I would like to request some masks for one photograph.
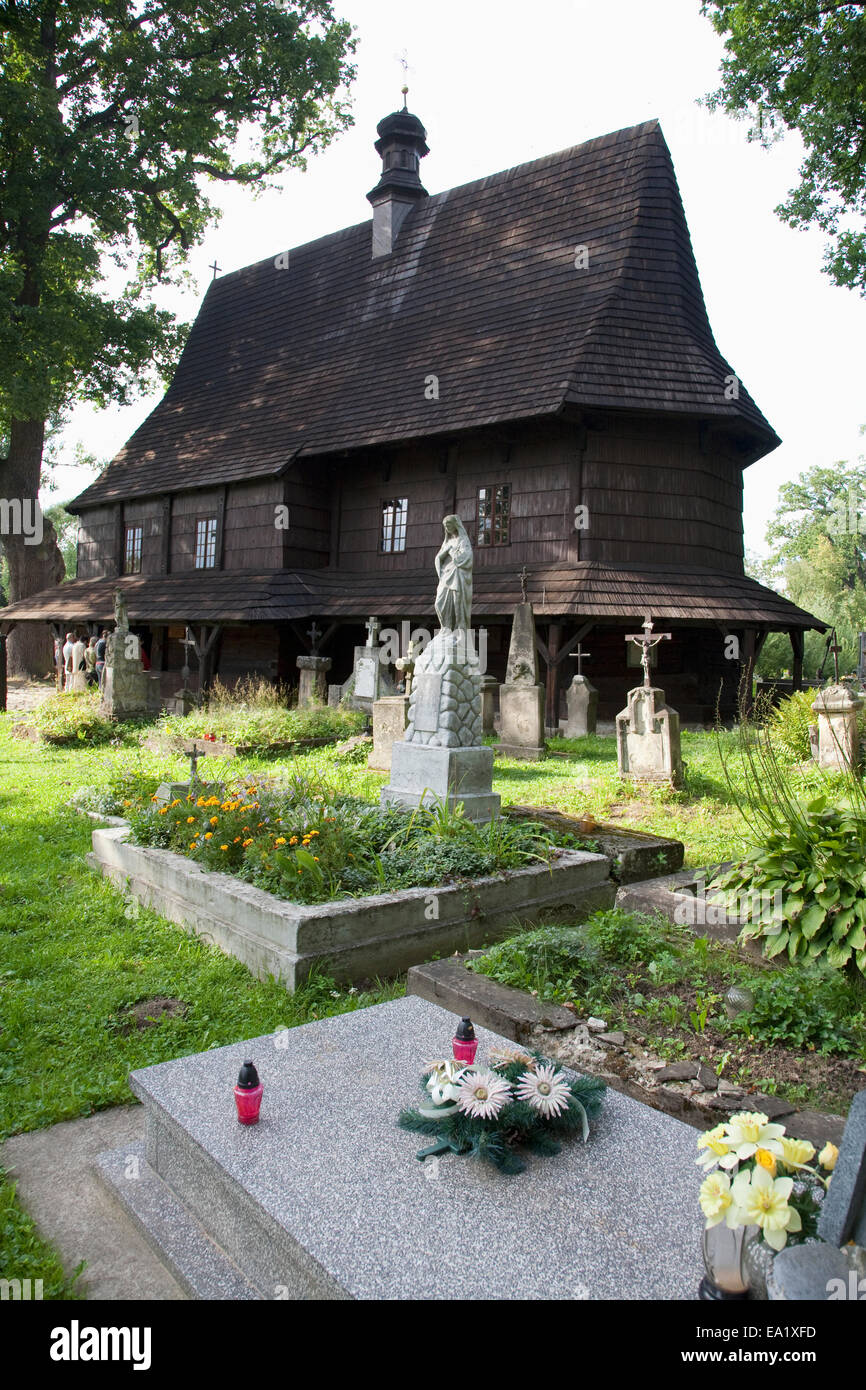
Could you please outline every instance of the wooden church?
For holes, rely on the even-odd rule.
[[[742,471],[781,442],[713,340],[669,151],[657,121],[650,121],[432,196],[422,186],[420,164],[428,150],[423,124],[405,108],[381,120],[375,147],[383,163],[366,221],[213,281],[205,297],[169,390],[103,474],[69,506],[80,518],[77,579],[5,609],[4,621],[47,621],[58,631],[110,625],[118,586],[167,696],[180,686],[187,627],[195,638],[202,684],[254,671],[290,683],[316,629],[334,681],[345,681],[369,616],[385,627],[433,627],[434,556],[447,512],[460,515],[475,546],[474,623],[486,629],[489,673],[504,674],[511,618],[523,584],[536,612],[550,724],[557,722],[580,643],[584,671],[600,691],[600,715],[611,717],[640,678],[637,649],[623,638],[649,615],[673,639],[660,645],[655,675],[684,720],[711,720],[721,689],[723,710],[733,711],[739,680],[771,630],[790,635],[795,685],[802,675],[803,632],[824,624],[743,574]]]

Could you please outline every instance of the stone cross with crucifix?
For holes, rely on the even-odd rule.
[[[370,648],[375,647],[380,627],[379,617],[371,616],[365,625],[368,635],[366,646]]]
[[[312,655],[318,655],[318,643],[319,639],[322,635],[322,631],[318,628],[314,618],[311,628],[307,632],[308,637],[310,638]]]
[[[643,624],[643,632],[639,634],[627,634],[624,640],[633,642],[642,648],[641,664],[644,671],[644,689],[652,688],[650,673],[650,653],[660,641],[671,640],[672,633],[653,633],[653,624],[651,616],[647,615]]]

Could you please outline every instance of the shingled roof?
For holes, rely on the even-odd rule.
[[[433,616],[433,596],[428,569],[381,576],[368,572],[318,569],[309,571],[221,572],[145,575],[71,581],[0,610],[0,620],[113,621],[115,589],[122,588],[133,623],[205,622],[222,624],[291,621],[313,616],[359,622],[358,612],[377,611],[383,615]],[[697,568],[673,573],[665,565],[616,568],[596,562],[581,562],[569,567],[536,567],[526,586],[537,615],[569,615],[611,622],[640,621],[646,613],[668,622],[761,626],[776,630],[826,628],[820,621],[750,577]],[[521,597],[521,578],[517,571],[486,567],[475,571],[473,618],[510,617]]]
[[[729,424],[748,439],[754,459],[780,442],[741,383],[737,400],[725,400],[725,380],[733,371],[717,350],[710,328],[672,162],[658,122],[653,120],[424,199],[409,213],[392,254],[372,259],[370,220],[292,250],[285,270],[269,258],[211,283],[168,392],[102,475],[69,506],[74,510],[105,501],[276,473],[297,455],[327,454],[555,414],[568,406],[697,415]],[[425,378],[438,376],[438,400],[425,398]],[[576,268],[576,247],[587,248],[587,268]]]

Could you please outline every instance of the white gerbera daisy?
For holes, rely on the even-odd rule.
[[[568,1109],[571,1094],[562,1072],[556,1072],[553,1065],[538,1066],[536,1072],[527,1072],[518,1080],[517,1091],[518,1099],[525,1101],[545,1117],[556,1116]]]
[[[458,1108],[476,1118],[494,1118],[511,1098],[511,1087],[507,1080],[489,1071],[471,1073],[462,1080],[457,1097]]]

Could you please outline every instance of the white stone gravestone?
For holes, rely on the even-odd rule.
[[[544,756],[545,746],[544,706],[546,689],[539,683],[534,612],[531,602],[523,602],[515,608],[505,682],[500,688],[500,755],[528,760],[538,760]]]

